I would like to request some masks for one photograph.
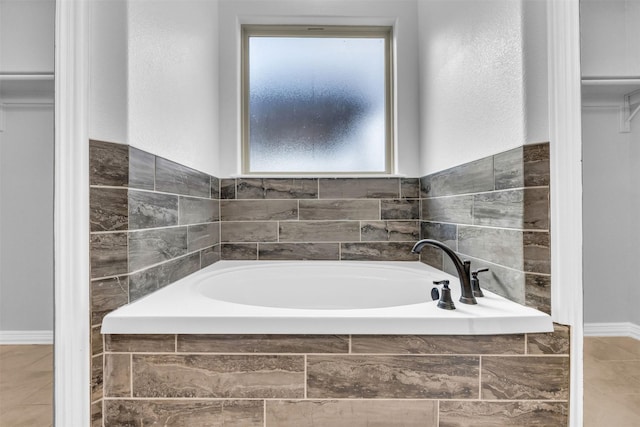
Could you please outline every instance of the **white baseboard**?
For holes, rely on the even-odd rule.
[[[619,322],[615,323],[584,323],[584,336],[622,336],[631,337],[640,340],[640,326],[630,322]]]
[[[53,344],[53,331],[43,330],[45,331],[4,331],[0,330],[0,345],[18,345],[41,344]]]

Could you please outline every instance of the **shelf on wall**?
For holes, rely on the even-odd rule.
[[[615,105],[619,106],[620,112],[620,132],[631,132],[631,123],[636,117],[640,117],[640,76],[583,76],[582,81],[582,95],[583,105]]]

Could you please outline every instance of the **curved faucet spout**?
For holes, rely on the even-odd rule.
[[[462,294],[459,301],[465,304],[478,304],[473,294],[470,278],[470,261],[462,261],[454,251],[440,241],[429,239],[424,239],[417,242],[414,246],[411,252],[414,253],[419,254],[425,246],[431,246],[439,248],[446,254],[447,254],[454,264],[457,272],[461,287],[461,292]]]

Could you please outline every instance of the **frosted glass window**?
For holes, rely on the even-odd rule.
[[[390,173],[389,90],[388,38],[389,28],[375,34],[349,33],[342,35],[334,30],[329,34],[311,35],[307,33],[288,35],[286,31],[276,36],[250,33],[245,37],[245,89],[244,157],[245,173]]]

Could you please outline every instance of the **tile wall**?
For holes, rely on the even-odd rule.
[[[521,147],[426,176],[421,178],[421,238],[433,238],[445,242],[465,259],[471,260],[473,269],[487,267],[491,271],[480,276],[482,286],[515,301],[550,313],[550,282],[549,149],[548,143],[522,146]],[[442,252],[434,249],[423,251],[422,261],[455,274],[455,269]]]
[[[526,425],[567,426],[569,383],[568,328],[559,326],[554,333],[486,336],[401,336],[213,335],[113,335],[105,337],[105,380],[104,423],[106,427],[129,425],[302,427],[309,426],[351,427],[376,425],[385,426],[465,426]]]
[[[92,405],[93,426],[149,425],[326,426],[392,425],[396,426],[567,425],[569,372],[568,328],[560,326],[551,334],[444,337],[440,336],[116,335],[101,337],[98,329],[105,314],[220,259],[416,260],[409,250],[421,236],[442,239],[478,266],[489,266],[482,285],[518,301],[549,311],[549,173],[547,144],[527,146],[421,178],[306,178],[302,179],[244,178],[220,180],[128,146],[91,141],[91,191]],[[451,270],[438,252],[424,250],[422,261]]]
[[[266,178],[244,179],[222,179],[220,192],[221,246],[221,259],[282,260],[302,259],[319,260],[417,260],[418,256],[411,254],[412,245],[419,239],[420,230],[419,217],[420,213],[419,180],[414,178],[270,179]]]
[[[101,404],[103,384],[103,348],[100,328],[103,317],[111,311],[175,281],[219,260],[220,256],[219,237],[219,179],[125,145],[90,140],[90,230],[92,357],[92,415],[95,425],[101,425]]]

